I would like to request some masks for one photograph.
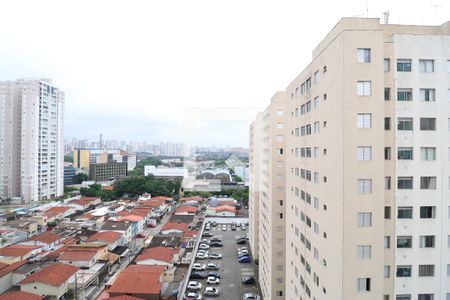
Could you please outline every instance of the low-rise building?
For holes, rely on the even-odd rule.
[[[61,263],[57,263],[46,267],[30,275],[18,283],[23,291],[42,296],[50,296],[60,300],[67,292],[69,287],[68,282],[75,274],[80,269],[77,267]]]
[[[48,251],[54,248],[62,239],[62,237],[57,234],[47,231],[46,231],[28,239],[28,240],[22,242],[19,244],[28,245],[32,245],[41,246],[44,251]]]
[[[127,163],[119,163],[112,161],[114,162],[100,163],[90,164],[89,175],[90,180],[97,182],[108,181],[108,180],[122,178],[127,176]]]
[[[44,298],[45,297],[41,296],[27,292],[21,291],[11,291],[0,295],[0,300],[43,300]]]
[[[174,213],[176,215],[196,215],[199,209],[197,208],[199,207],[191,206],[179,206]]]
[[[167,222],[162,228],[160,233],[165,235],[168,234],[182,234],[186,231],[188,230],[189,225],[185,223],[173,222]]]
[[[110,251],[114,250],[117,246],[121,246],[124,245],[124,239],[123,234],[122,232],[114,231],[103,231],[95,233],[88,238],[87,241],[92,243],[99,242],[108,244],[108,250]]]
[[[132,233],[132,225],[128,222],[129,223],[115,221],[111,221],[107,220],[102,226],[100,231],[115,231],[123,234],[124,239],[124,243],[126,244],[130,242],[133,236]]]
[[[146,165],[144,168],[144,174],[145,176],[152,175],[157,178],[176,179],[182,179],[187,177],[188,175],[188,169],[186,168],[180,168],[158,167],[154,165]]]
[[[36,245],[28,245],[14,244],[1,248],[0,249],[0,262],[6,263],[8,264],[30,258],[32,256],[34,256],[41,252],[44,246]]]
[[[139,255],[136,259],[136,264],[141,265],[156,265],[169,266],[173,266],[173,264],[179,260],[180,248],[171,248],[159,246],[158,247],[148,248],[144,250],[142,254]]]

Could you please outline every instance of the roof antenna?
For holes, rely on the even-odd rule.
[[[389,11],[385,11],[384,13],[383,11],[383,16],[384,24],[388,24],[389,23],[389,19],[390,13]]]
[[[433,8],[434,6],[435,20],[435,25],[437,25],[437,12],[438,8],[442,8],[443,6],[436,4],[430,4]]]

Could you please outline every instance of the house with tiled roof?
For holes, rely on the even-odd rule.
[[[198,196],[193,196],[189,197],[184,197],[179,199],[179,201],[183,202],[188,201],[192,201],[203,202],[207,201],[207,198],[205,198]]]
[[[92,207],[94,207],[98,205],[102,202],[100,198],[96,197],[82,197],[82,198],[69,201],[67,204],[68,205],[75,207],[76,207],[77,210],[83,210],[81,211],[87,210]]]
[[[144,219],[142,216],[131,214],[127,214],[129,215],[122,216],[117,219],[117,221],[122,222],[129,222],[132,226],[131,232],[132,236],[134,236],[139,232],[143,230],[145,223]]]
[[[172,222],[168,222],[162,227],[161,232],[161,234],[181,234],[187,230],[189,225],[185,223]]]
[[[160,299],[162,284],[162,275],[166,268],[165,266],[130,265],[122,271],[112,285],[107,291],[111,297],[125,295],[152,300],[158,300]]]
[[[28,292],[20,291],[12,291],[1,294],[0,295],[0,300],[40,300],[45,299],[43,298],[45,297],[34,294]]]
[[[75,214],[76,210],[74,207],[68,206],[55,206],[48,209],[41,214],[45,216],[48,218],[46,222],[50,222],[58,220],[62,220],[62,219],[71,215]]]
[[[14,244],[1,248],[0,249],[0,262],[9,263],[22,260],[27,259],[37,254],[42,251],[43,247],[42,245],[30,245]]]
[[[91,236],[87,239],[87,242],[100,242],[107,243],[108,245],[108,250],[111,251],[118,246],[120,246],[124,245],[124,235],[122,232],[112,231],[100,231]]]
[[[168,202],[173,200],[173,198],[165,196],[154,196],[156,197],[152,197],[151,200],[162,200]]]
[[[136,258],[136,264],[143,265],[155,265],[172,266],[174,262],[176,262],[179,260],[180,248],[173,248],[158,246],[159,247],[147,248]]]
[[[78,267],[61,263],[57,263],[46,267],[30,275],[18,283],[22,291],[31,293],[42,296],[50,296],[59,299],[66,294],[69,288],[69,282],[71,279],[79,269]]]
[[[8,290],[12,287],[15,282],[13,282],[13,272],[19,268],[27,263],[27,260],[21,260],[23,261],[19,261],[9,264],[0,262],[0,293],[2,293]]]
[[[108,220],[102,226],[100,230],[101,231],[115,231],[121,233],[123,233],[124,241],[125,244],[129,243],[133,237],[132,232],[132,224],[129,222],[123,222]]]
[[[42,246],[44,251],[48,251],[54,249],[56,246],[63,238],[57,234],[49,231],[46,231],[28,239],[28,240],[22,242],[19,244],[30,245],[37,245]]]
[[[85,244],[72,245],[68,246],[66,250],[57,258],[59,262],[84,268],[91,268],[98,260],[102,259],[107,260],[108,253],[107,248],[108,243],[98,244],[85,243]]]
[[[198,211],[198,208],[194,206],[179,206],[174,213],[176,215],[196,215]]]

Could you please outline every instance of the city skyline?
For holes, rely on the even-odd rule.
[[[152,3],[137,1],[126,7],[115,1],[89,3],[89,10],[85,10],[82,2],[72,5],[47,1],[10,1],[3,4],[3,11],[10,11],[0,21],[0,28],[6,47],[0,48],[1,81],[25,77],[50,78],[66,92],[65,137],[81,136],[94,139],[99,134],[91,129],[105,133],[112,130],[118,139],[145,139],[166,140],[167,136],[182,141],[185,108],[225,108],[261,110],[268,102],[273,91],[281,88],[308,63],[312,47],[343,16],[366,16],[366,2],[353,0],[342,3],[310,2],[306,10],[302,3],[295,1],[276,3],[256,1],[230,1],[217,5],[204,1],[165,3]],[[438,1],[428,2],[408,2],[408,13],[404,14],[404,6],[401,2],[383,1],[368,1],[368,17],[382,17],[382,12],[390,10],[390,23],[413,24],[441,24],[450,13],[450,7]],[[242,120],[241,125],[230,121],[227,132],[223,133],[224,124],[211,122],[202,128],[198,144],[226,145],[221,135],[234,140],[237,146],[248,145],[248,138],[245,132],[251,120]],[[51,39],[57,39],[58,43],[44,43],[36,32],[52,32]],[[78,23],[79,15],[83,16],[83,23]],[[102,21],[98,22],[98,14],[102,14]],[[105,4],[108,8],[108,14],[104,14]],[[316,16],[322,16],[319,23]],[[24,4],[29,8],[23,11]],[[32,22],[33,30],[28,29]],[[26,18],[28,22],[18,21]]]

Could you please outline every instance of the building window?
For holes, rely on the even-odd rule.
[[[358,292],[369,292],[371,289],[371,285],[370,287],[371,281],[371,279],[369,278],[358,278],[357,281],[357,288]]]
[[[357,248],[357,255],[358,259],[364,260],[369,259],[371,259],[371,246],[369,245],[358,245]]]
[[[408,88],[406,89],[397,89],[397,100],[400,101],[412,101],[412,89]]]
[[[421,206],[420,209],[420,218],[423,219],[433,219],[435,218],[435,214],[436,208],[435,206]]]
[[[410,236],[398,236],[397,239],[397,248],[412,248],[412,237]]]
[[[434,60],[424,59],[420,59],[419,62],[419,72],[424,73],[430,73],[434,72]]]
[[[384,236],[384,247],[385,249],[389,249],[390,247],[390,236]]]
[[[370,179],[358,179],[357,182],[357,193],[360,194],[370,194],[372,191],[372,180]]]
[[[398,207],[397,218],[400,219],[412,219],[413,215],[413,208],[411,207]]]
[[[283,129],[283,123],[277,123],[277,129]]]
[[[277,110],[277,116],[283,116],[283,110]]]
[[[411,300],[411,295],[407,294],[403,294],[401,295],[396,295],[396,299],[394,300]]]
[[[437,181],[436,177],[430,176],[423,176],[421,177],[420,178],[420,188],[423,189],[436,189],[436,181]]]
[[[391,121],[390,123],[391,118],[389,117],[385,117],[384,120],[384,129],[386,130],[390,130],[391,125],[390,127],[390,125]]]
[[[420,89],[420,101],[429,102],[435,102],[435,89]]]
[[[436,148],[434,147],[421,147],[421,159],[425,161],[432,161],[436,160]]]
[[[282,155],[283,153],[283,148],[279,148],[278,150],[278,154]]]
[[[450,60],[447,60],[447,72],[450,73]]]
[[[397,127],[398,130],[413,130],[413,118],[398,118]]]
[[[397,158],[399,159],[397,160],[412,160],[413,158],[413,148],[411,147],[399,147],[397,152],[398,152]]]
[[[434,294],[418,294],[418,300],[434,300]]]
[[[398,59],[397,62],[397,71],[400,72],[411,72],[411,67],[412,63],[411,59]]]
[[[360,161],[370,161],[372,158],[372,147],[370,146],[358,146],[357,149],[357,160]]]
[[[390,276],[390,266],[384,266],[384,278],[389,278]]]
[[[357,216],[358,222],[358,227],[371,227],[372,223],[372,214],[369,212],[358,212]]]
[[[391,207],[389,206],[385,206],[384,211],[384,218],[387,219],[391,219]]]
[[[389,87],[385,87],[384,90],[384,99],[385,101],[389,101],[390,100],[390,96],[391,90]]]
[[[389,58],[385,58],[384,61],[384,72],[389,72],[390,70],[390,60]]]
[[[412,273],[412,266],[408,265],[403,265],[405,266],[397,266],[396,273],[396,277],[411,277]]]
[[[385,147],[384,150],[384,159],[386,160],[390,160],[391,158],[391,147]]]
[[[371,128],[371,118],[372,114],[370,113],[358,113],[357,116],[357,128]]]
[[[370,96],[371,94],[371,81],[358,81],[357,84],[357,95],[360,96]]]
[[[358,63],[370,63],[371,59],[371,49],[369,48],[358,48],[357,51],[357,59]]]
[[[400,189],[412,189],[413,187],[413,177],[398,177],[397,182],[397,188]]]
[[[385,190],[390,190],[391,188],[391,178],[390,176],[386,176],[384,181],[385,183]]]
[[[435,246],[435,236],[433,235],[428,235],[426,236],[420,236],[420,248],[434,248]]]
[[[436,118],[420,118],[420,130],[427,131],[435,131],[436,129]]]

